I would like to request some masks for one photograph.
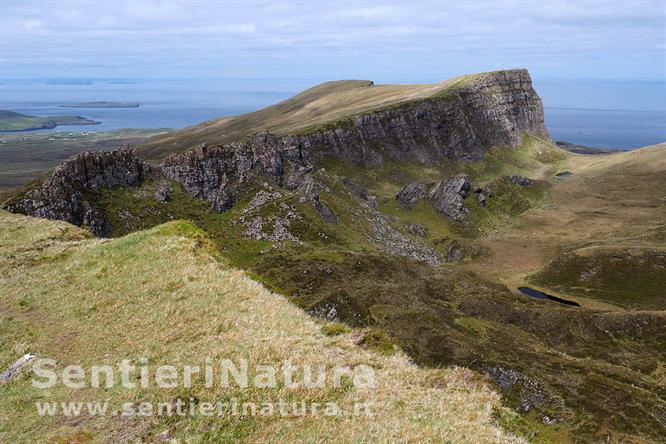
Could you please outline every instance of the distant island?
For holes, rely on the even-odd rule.
[[[81,116],[54,116],[44,117],[32,116],[5,110],[0,110],[0,132],[5,132],[28,131],[42,129],[51,129],[61,125],[95,125],[101,123]]]
[[[60,105],[61,107],[72,108],[136,108],[140,106],[139,103],[133,102],[116,102],[100,101],[95,102],[87,102],[72,104]]]
[[[46,84],[51,85],[92,85],[93,81],[87,80],[67,79],[64,79],[60,80],[50,80],[45,82]]]
[[[108,82],[108,84],[126,85],[135,84],[136,82],[124,80],[113,80]]]

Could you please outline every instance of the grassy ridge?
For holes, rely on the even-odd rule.
[[[32,387],[27,372],[0,387],[0,439],[4,442],[52,441],[67,442],[180,439],[211,442],[311,442],[329,439],[336,442],[390,442],[416,440],[423,442],[508,442],[519,441],[497,427],[494,417],[513,418],[499,403],[499,398],[478,375],[466,369],[418,370],[401,352],[384,355],[353,344],[358,332],[315,321],[282,298],[217,260],[204,234],[189,223],[177,221],[111,241],[92,240],[86,232],[68,225],[0,212],[0,264],[5,271],[0,278],[3,291],[0,306],[0,368],[6,368],[25,352],[56,359],[58,370],[69,364],[112,364],[126,358],[137,364],[143,356],[151,368],[160,364],[200,365],[204,357],[238,359],[244,356],[254,363],[277,364],[289,358],[295,365],[368,365],[375,369],[377,387],[368,390],[345,384],[342,388],[290,389],[280,386],[274,389],[204,388],[202,380],[194,380],[192,388],[167,390],[155,388],[68,389],[60,385],[45,391]],[[77,418],[36,416],[34,401],[85,401],[106,398],[115,409],[123,402],[168,401],[174,397],[204,401],[237,398],[240,402],[284,399],[334,402],[347,407],[360,400],[374,402],[375,417],[315,417],[290,418],[250,416],[133,418],[84,416]]]

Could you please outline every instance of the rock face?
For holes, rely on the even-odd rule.
[[[273,184],[293,191],[302,185],[305,175],[313,170],[312,164],[302,154],[294,136],[279,138],[267,133],[261,133],[246,141],[217,147],[209,147],[205,144],[194,150],[178,155],[168,157],[161,168],[168,178],[180,182],[191,196],[211,202],[213,208],[218,211],[225,211],[235,204],[237,196],[237,186],[249,179],[254,174],[262,176]]]
[[[460,174],[439,182],[430,192],[429,197],[436,209],[443,215],[455,220],[463,220],[468,211],[464,206],[464,200],[469,194],[471,187],[471,183],[467,174]]]
[[[104,213],[94,208],[86,199],[84,193],[106,187],[123,186],[137,187],[149,171],[149,166],[136,157],[133,150],[127,146],[120,150],[108,152],[87,152],[81,153],[58,166],[46,179],[23,195],[14,198],[4,205],[10,211],[43,218],[66,221],[75,225],[89,227],[92,232],[99,236],[107,235],[110,227]]]
[[[406,103],[402,105],[349,118],[330,129],[301,136],[299,140],[303,151],[309,153],[315,159],[331,157],[354,162],[360,165],[375,165],[382,162],[382,154],[400,160],[410,160],[426,163],[433,163],[446,159],[479,160],[489,147],[501,145],[515,146],[519,144],[521,134],[528,133],[549,137],[545,127],[542,103],[532,86],[531,79],[527,70],[510,70],[483,75],[472,79],[465,85],[426,99]]]
[[[253,174],[262,176],[274,184],[290,190],[298,189],[317,161],[331,157],[365,166],[381,164],[385,156],[400,160],[434,163],[446,159],[477,160],[492,146],[503,145],[517,146],[523,133],[530,133],[548,137],[544,122],[542,102],[532,87],[530,76],[526,70],[510,70],[474,77],[463,86],[445,91],[439,95],[356,116],[328,125],[328,129],[323,129],[300,135],[276,136],[266,133],[256,135],[246,141],[208,148],[205,144],[194,150],[167,158],[163,166],[165,175],[183,184],[188,193],[194,197],[210,201],[214,210],[223,211],[234,205],[237,193],[236,187]]]

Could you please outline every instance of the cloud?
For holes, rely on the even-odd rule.
[[[104,75],[97,68],[113,58],[116,66],[110,76],[134,75],[211,76],[257,75],[269,71],[274,75],[291,76],[296,69],[300,75],[335,77],[362,71],[379,76],[441,78],[450,73],[523,65],[546,74],[565,76],[664,76],[666,70],[662,48],[665,42],[666,22],[664,1],[559,1],[551,2],[507,1],[379,2],[373,1],[291,2],[130,1],[35,1],[5,2],[0,32],[0,49],[4,60],[0,75],[31,76],[47,68],[62,75]],[[66,58],[77,61],[53,64],[53,60]],[[423,67],[416,74],[406,67]],[[150,62],[150,66],[136,66],[142,62]]]

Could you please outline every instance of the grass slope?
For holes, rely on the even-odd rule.
[[[254,363],[279,364],[288,358],[296,365],[369,365],[375,369],[377,385],[373,390],[348,385],[323,389],[276,389],[205,388],[197,378],[190,389],[165,390],[153,388],[68,389],[60,385],[50,390],[32,388],[28,371],[0,387],[0,442],[75,442],[181,440],[192,442],[299,442],[513,442],[520,441],[499,429],[493,417],[499,411],[505,422],[515,419],[500,406],[499,398],[478,375],[466,369],[418,370],[401,352],[385,355],[353,344],[358,332],[313,320],[284,299],[221,262],[203,233],[187,222],[176,221],[114,240],[93,239],[84,231],[64,223],[47,221],[0,212],[0,256],[2,297],[0,303],[0,368],[6,368],[25,352],[56,359],[58,370],[71,363],[85,366],[146,358],[150,367],[166,363],[201,365],[204,357],[238,359],[243,356]],[[83,416],[76,418],[36,416],[34,401],[84,401],[107,398],[114,408],[124,402],[167,401],[176,397],[206,401],[236,398],[242,401],[290,400],[333,401],[345,407],[360,399],[374,402],[375,417],[304,417],[290,418],[250,416],[137,418]]]

